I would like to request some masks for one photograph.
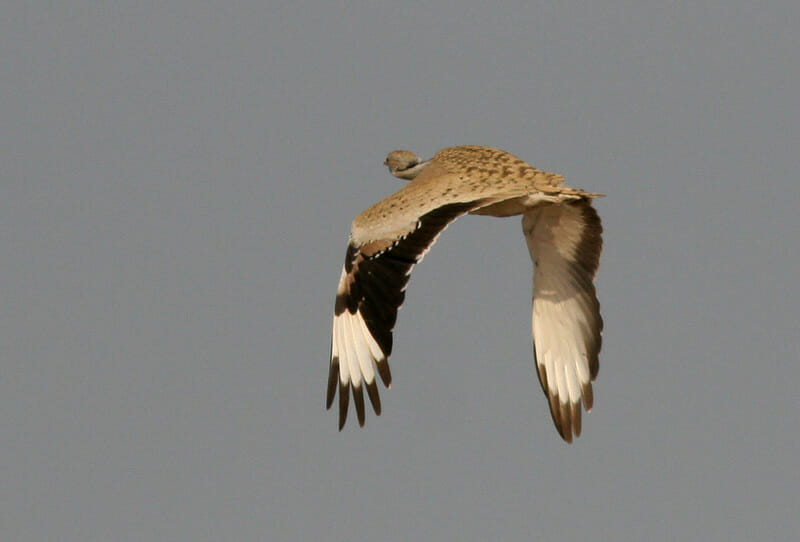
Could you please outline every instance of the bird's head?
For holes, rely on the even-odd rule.
[[[391,174],[396,177],[401,179],[410,180],[414,179],[427,164],[429,161],[422,161],[415,153],[405,150],[397,150],[389,153],[384,163],[388,168]]]

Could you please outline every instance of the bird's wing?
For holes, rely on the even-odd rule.
[[[540,383],[549,400],[552,418],[562,438],[568,442],[581,431],[581,401],[587,412],[592,408],[593,396],[591,383],[598,373],[598,356],[601,346],[601,333],[603,325],[593,282],[598,266],[602,243],[602,226],[598,215],[588,200],[539,206],[523,215],[522,225],[534,267],[532,325],[534,350]]]
[[[331,408],[338,386],[339,392],[339,430],[343,427],[346,419],[351,387],[359,424],[363,427],[365,418],[363,392],[364,386],[377,415],[382,410],[375,380],[375,368],[386,386],[390,388],[391,378],[387,360],[392,350],[392,334],[398,310],[404,300],[406,287],[412,267],[422,259],[444,229],[459,216],[485,205],[488,200],[444,204],[421,215],[405,230],[361,244],[351,237],[337,291],[333,322],[330,367],[327,394],[327,408]]]

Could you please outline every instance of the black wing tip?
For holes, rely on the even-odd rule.
[[[363,389],[361,386],[356,387],[339,383],[339,386],[334,385],[332,389],[329,386],[327,401],[327,409],[331,408],[337,386],[339,390],[339,432],[345,427],[349,407],[350,393],[352,387],[353,401],[355,405],[359,426],[364,427],[365,423],[366,413]],[[380,416],[382,412],[382,407],[376,381],[374,380],[370,383],[365,383],[367,394],[376,416]],[[335,382],[338,382],[338,375]]]
[[[588,357],[591,381],[595,381],[599,372],[599,355],[601,344],[601,339],[598,337],[595,349],[591,352],[590,352]]]
[[[557,394],[548,395],[551,416],[558,434],[566,443],[571,444],[573,440],[581,435],[582,429],[582,421],[581,402],[561,402]],[[586,399],[586,395],[584,395],[584,402]],[[591,395],[588,400],[591,402]]]
[[[564,441],[568,444],[573,444],[573,435],[572,428],[569,424],[569,422],[564,422],[559,426],[557,427],[559,434]]]
[[[562,436],[566,442],[571,443],[573,434],[572,431],[572,427],[570,411],[568,402],[563,402],[559,401],[560,415],[561,424]]]
[[[341,431],[345,425],[349,403],[349,385],[342,385],[340,382],[339,389],[339,431]]]
[[[329,370],[329,375],[326,399],[326,410],[330,409],[333,403],[335,396],[337,384],[339,377],[339,362],[338,357],[332,357]]]
[[[570,410],[572,426],[572,432],[575,438],[577,438],[580,436],[582,427],[581,404],[580,402],[570,403]]]
[[[358,423],[360,427],[363,427],[365,423],[365,409],[362,386],[353,386],[353,397],[356,410]]]
[[[582,398],[583,406],[586,412],[590,412],[593,406],[593,389],[590,381],[582,385]]]
[[[563,421],[555,426],[558,432],[560,437],[568,444],[572,444],[573,440],[571,428],[569,427],[568,422]]]
[[[392,378],[390,368],[389,369],[388,357],[383,358],[385,359],[380,360],[376,363],[379,375],[384,385],[387,389],[391,387]],[[388,356],[388,354],[385,355]]]
[[[381,416],[381,403],[376,383],[374,380],[370,383],[366,383],[368,396],[375,412],[376,416]]]

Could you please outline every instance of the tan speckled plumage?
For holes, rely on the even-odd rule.
[[[364,244],[377,238],[389,238],[400,235],[413,229],[418,217],[431,210],[448,203],[457,203],[485,199],[491,202],[504,201],[531,194],[551,195],[558,199],[574,199],[599,196],[565,187],[563,176],[538,170],[515,156],[502,150],[480,146],[460,146],[441,150],[430,160],[416,177],[393,195],[371,206],[355,218],[352,231],[354,240]],[[395,151],[389,154],[404,153],[407,159],[417,156],[409,151]],[[518,214],[524,210],[520,208],[517,212],[509,214]]]
[[[602,323],[592,281],[599,261],[602,227],[590,201],[598,195],[566,187],[562,176],[538,170],[522,160],[502,150],[480,146],[460,146],[440,150],[431,160],[423,161],[410,151],[392,151],[385,162],[394,176],[411,181],[389,197],[369,207],[354,219],[347,256],[338,290],[334,320],[327,407],[331,406],[338,385],[340,396],[340,428],[344,425],[351,387],[360,425],[364,424],[363,382],[376,412],[381,413],[373,365],[388,387],[391,381],[387,360],[392,348],[392,331],[412,266],[419,262],[448,224],[465,213],[496,216],[523,215],[523,228],[535,266],[533,326],[537,365],[543,389],[549,397],[553,419],[562,437],[569,442],[580,433],[580,402],[588,411],[592,402],[591,382],[596,375]]]

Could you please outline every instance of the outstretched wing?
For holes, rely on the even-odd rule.
[[[458,217],[481,206],[481,202],[455,202],[438,207],[421,216],[407,233],[387,239],[379,239],[357,246],[352,239],[348,247],[344,266],[337,291],[333,321],[331,355],[326,407],[331,408],[338,386],[339,392],[339,430],[343,428],[347,415],[350,389],[352,389],[359,425],[363,426],[365,418],[363,392],[364,386],[377,416],[382,412],[375,377],[375,367],[387,389],[391,384],[391,376],[387,360],[392,351],[392,334],[398,310],[404,300],[406,287],[412,267],[420,261],[446,227]]]
[[[581,433],[581,402],[588,413],[593,403],[592,381],[596,379],[603,324],[593,282],[598,266],[602,243],[602,227],[599,217],[588,200],[574,202],[546,205],[534,209],[523,216],[522,226],[534,265],[532,327],[534,350],[540,383],[549,400],[552,418],[562,438],[568,442]]]

